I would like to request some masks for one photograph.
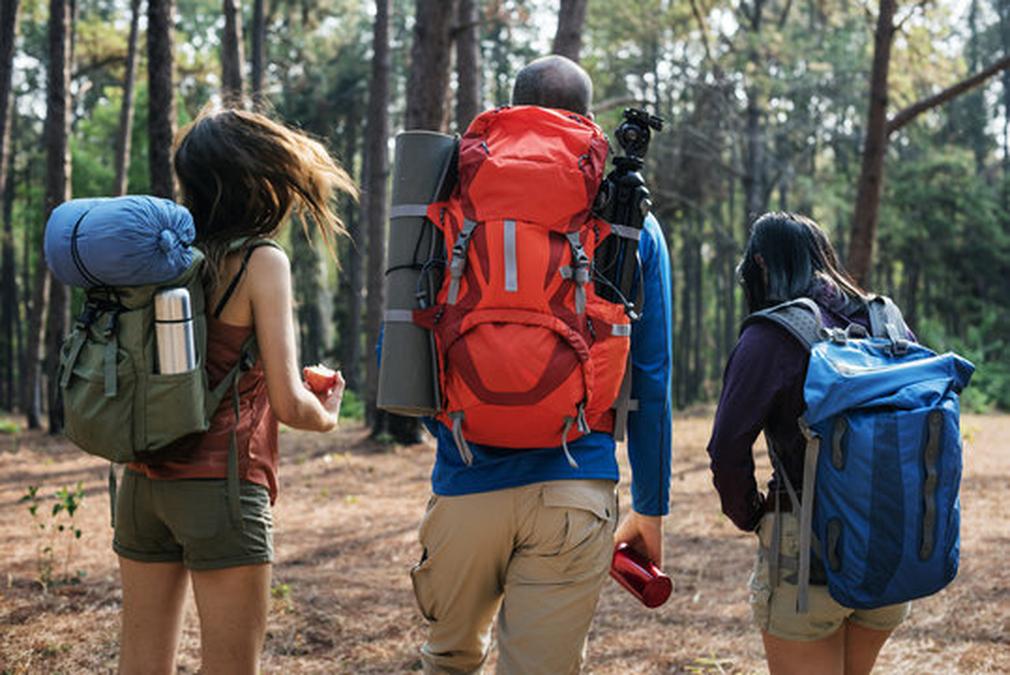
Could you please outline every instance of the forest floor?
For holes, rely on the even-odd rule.
[[[415,532],[428,495],[433,451],[428,445],[384,449],[367,440],[363,429],[351,427],[328,437],[284,430],[282,437],[282,491],[275,512],[277,558],[263,667],[264,673],[396,673],[420,670],[417,649],[424,636],[424,623],[414,604],[407,571],[419,555]],[[0,673],[114,673],[121,594],[111,545],[105,464],[78,451],[64,441],[33,433],[0,437]],[[667,569],[676,582],[673,598],[659,610],[648,611],[608,580],[591,633],[586,673],[766,673],[760,639],[749,618],[746,584],[754,556],[754,538],[737,532],[721,514],[710,480],[705,445],[711,419],[701,415],[676,419],[671,515],[666,524]],[[962,560],[959,578],[944,592],[915,604],[911,619],[898,629],[880,656],[878,673],[1010,673],[1010,461],[1008,416],[964,417],[966,445],[962,500]],[[65,522],[65,513],[51,517],[54,492],[81,482],[85,496],[74,518],[82,534],[67,560],[65,532],[58,531],[53,577],[77,576],[78,583],[56,583],[44,592],[38,582],[40,553],[49,537],[37,526]],[[190,597],[179,656],[179,672],[195,673],[199,666],[199,636],[195,609]],[[30,485],[39,486],[38,523],[21,500]],[[627,504],[627,465],[623,466],[622,505]],[[758,469],[767,475],[767,460],[760,460]]]

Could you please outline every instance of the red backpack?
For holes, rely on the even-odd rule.
[[[592,430],[614,433],[614,407],[628,363],[631,327],[622,305],[603,300],[595,292],[590,268],[597,247],[610,233],[610,225],[592,216],[592,205],[603,176],[608,149],[607,139],[597,124],[578,114],[526,106],[487,111],[473,121],[460,143],[457,187],[448,201],[430,204],[427,215],[445,237],[447,267],[435,306],[415,312],[415,322],[433,331],[437,348],[442,407],[437,418],[451,429],[464,461],[473,462],[467,441],[515,449],[563,446],[570,465],[576,466],[566,444]]]

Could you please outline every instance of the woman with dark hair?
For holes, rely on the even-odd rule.
[[[755,622],[761,630],[770,672],[774,675],[793,673],[869,673],[884,642],[909,613],[909,602],[870,610],[846,608],[833,600],[824,584],[823,568],[815,557],[812,565],[808,612],[800,614],[796,608],[798,587],[795,571],[778,570],[778,579],[771,579],[769,561],[775,508],[781,514],[781,557],[798,555],[798,514],[793,514],[780,471],[785,471],[791,484],[801,491],[805,440],[797,423],[804,410],[803,390],[808,361],[808,351],[782,327],[768,320],[747,323],[726,365],[724,384],[708,448],[715,486],[720,496],[723,512],[743,531],[757,532],[760,541],[758,557],[750,583],[750,602]],[[827,236],[812,219],[789,213],[768,213],[755,221],[738,273],[750,313],[805,296],[819,305],[825,326],[845,329],[854,323],[869,330],[868,296],[841,266]],[[762,430],[776,451],[777,459],[766,496],[759,491],[754,475],[753,444]]]
[[[277,496],[278,422],[301,429],[325,432],[336,428],[344,382],[338,375],[331,391],[317,397],[303,383],[297,362],[289,259],[278,245],[262,245],[277,236],[293,211],[311,220],[328,246],[344,229],[333,207],[338,193],[357,193],[350,178],[317,141],[258,114],[239,110],[205,112],[179,134],[174,162],[185,206],[192,212],[196,228],[196,244],[206,256],[208,324],[206,368],[212,387],[240,360],[246,340],[254,333],[260,358],[240,377],[238,411],[228,395],[213,417],[209,430],[156,464],[129,464],[117,500],[114,547],[119,557],[124,596],[119,673],[174,673],[187,581],[192,582],[201,628],[202,673],[257,673],[265,634],[273,553],[271,507]],[[226,480],[232,429],[237,437],[240,512],[236,521],[228,507]]]

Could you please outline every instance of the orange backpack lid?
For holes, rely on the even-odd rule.
[[[561,110],[529,106],[499,108],[482,113],[474,120],[461,140],[459,165],[460,179],[460,198],[464,214],[470,220],[483,221],[507,218],[536,223],[558,230],[573,231],[583,226],[589,217],[593,202],[603,177],[609,146],[605,135],[598,125],[584,116]]]

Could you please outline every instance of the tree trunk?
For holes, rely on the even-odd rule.
[[[895,0],[880,0],[878,18],[874,40],[874,53],[871,77],[867,122],[855,208],[853,215],[847,262],[848,270],[860,284],[866,285],[869,280],[882,186],[883,166],[887,145],[887,117],[889,64],[894,32]]]
[[[369,420],[373,426],[373,431],[380,433],[384,430],[383,419],[376,406],[378,379],[378,367],[375,356],[384,305],[386,251],[388,155],[389,119],[388,115],[390,66],[389,35],[389,19],[392,0],[377,0],[373,37],[373,52],[365,137],[363,174],[364,184],[361,199],[362,222],[368,233],[368,255],[367,266],[368,294],[365,315],[366,345],[366,406]]]
[[[13,208],[15,193],[15,184],[13,172],[14,152],[9,152],[2,203],[3,230],[2,261],[2,277],[0,277],[0,336],[3,346],[0,370],[2,393],[0,407],[12,411],[17,405],[17,395],[15,391],[16,371],[20,321],[13,225]]]
[[[263,106],[263,91],[266,63],[266,33],[265,0],[254,0],[253,12],[252,35],[251,79],[252,99],[254,107],[260,110]]]
[[[28,333],[21,342],[21,351],[19,355],[19,387],[18,396],[21,404],[19,409],[31,420],[32,401],[36,400],[33,387],[38,382],[37,377],[32,379],[32,372],[37,362],[38,342],[35,343],[35,352],[30,352],[29,348],[32,338],[31,329],[34,324],[33,313],[33,297],[31,255],[33,248],[42,248],[32,246],[32,223],[26,222],[23,227],[22,238],[21,293],[22,314],[28,326]],[[34,182],[33,164],[29,163],[25,168],[24,180],[27,206],[32,207],[32,189]],[[38,412],[36,408],[36,420],[34,428],[38,428]],[[19,331],[24,326],[19,326]]]
[[[346,260],[345,274],[346,286],[343,299],[346,303],[346,315],[341,336],[342,354],[342,369],[348,388],[361,393],[360,365],[362,356],[361,342],[362,328],[362,297],[364,290],[364,254],[368,249],[365,229],[361,227],[361,219],[357,213],[358,205],[348,197],[347,201],[346,220],[350,240]],[[353,173],[354,161],[358,151],[358,142],[361,126],[357,108],[352,108],[347,115],[344,130],[345,149],[343,155],[343,160],[348,171]]]
[[[745,115],[745,147],[743,155],[744,171],[741,180],[744,191],[744,241],[748,238],[750,224],[767,209],[768,192],[766,184],[766,150],[764,96],[759,83],[754,81],[746,88],[747,104]],[[764,0],[754,0],[749,19],[748,28],[750,44],[749,55],[750,62],[759,73],[764,63],[760,50]]]
[[[222,86],[222,95],[225,102],[234,105],[241,105],[243,97],[242,67],[244,62],[243,53],[242,30],[242,15],[240,0],[223,0],[223,11],[225,22],[221,42]]]
[[[131,141],[134,112],[134,93],[137,67],[136,63],[139,28],[140,8],[140,0],[131,0],[131,23],[128,44],[118,134],[116,143],[114,195],[125,195],[128,187],[128,173],[131,148]]]
[[[1010,69],[1004,71],[1002,76],[1003,112],[1002,130],[1003,142],[1003,158],[1002,162],[1003,176],[1003,186],[1001,196],[1005,224],[1010,216]],[[1010,54],[1010,0],[1001,0],[999,8],[999,28],[1000,40],[1003,54]]]
[[[452,42],[451,31],[455,2],[447,0],[416,0],[416,15],[411,52],[411,63],[408,81],[405,120],[405,129],[424,129],[443,132],[447,127],[446,92],[449,84]]]
[[[478,0],[459,0],[456,33],[456,64],[458,85],[456,107],[456,128],[459,133],[463,133],[482,108],[479,27],[479,13]]]
[[[173,41],[174,0],[148,0],[148,66],[149,88],[149,158],[151,194],[173,200],[175,191],[171,152],[175,128],[175,107],[173,77]]]
[[[14,197],[12,137],[13,115],[12,76],[18,21],[19,0],[11,0],[0,5],[0,202],[3,208],[2,273],[0,280],[0,337],[3,347],[2,353],[3,361],[0,368],[0,387],[2,391],[0,398],[0,407],[10,410],[14,408],[15,396],[13,390],[15,367],[15,327],[18,322],[18,306],[16,282],[16,269],[13,234],[12,209]]]
[[[300,338],[300,361],[311,364],[322,362],[328,345],[328,324],[326,320],[328,299],[323,297],[323,285],[321,280],[322,264],[319,253],[313,242],[312,231],[302,227],[300,222],[295,221],[291,230],[292,250],[292,266],[294,278],[294,289]]]
[[[587,10],[588,0],[561,0],[558,15],[558,24],[553,42],[552,53],[565,56],[574,61],[579,63],[582,44],[582,34]]]
[[[49,64],[47,94],[47,114],[45,126],[46,161],[46,198],[44,212],[46,220],[56,207],[70,198],[70,175],[71,167],[69,141],[70,119],[69,92],[72,48],[71,39],[71,4],[65,0],[50,0],[49,37]],[[49,432],[56,435],[62,431],[63,423],[62,407],[57,382],[58,357],[67,322],[68,294],[66,287],[52,278],[49,288],[45,362],[47,375],[49,412]],[[39,257],[44,260],[44,254],[40,253]]]

